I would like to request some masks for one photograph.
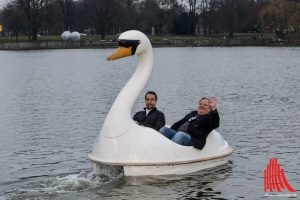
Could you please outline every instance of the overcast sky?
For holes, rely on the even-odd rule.
[[[8,2],[8,0],[0,0],[0,8],[7,3],[5,2]]]

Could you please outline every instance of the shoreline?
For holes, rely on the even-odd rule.
[[[227,39],[206,39],[184,40],[159,40],[151,41],[153,48],[162,47],[220,47],[249,46],[256,46],[279,47],[300,47],[300,41],[273,41],[270,39],[262,39],[252,40],[238,39],[232,38],[234,39],[225,38]],[[12,42],[0,43],[0,50],[30,50],[53,49],[93,49],[97,48],[98,49],[113,48],[117,47],[117,42],[105,41],[51,41],[39,41],[35,42]]]

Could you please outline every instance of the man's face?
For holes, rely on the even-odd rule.
[[[147,94],[145,100],[146,108],[148,109],[152,109],[156,106],[156,102],[157,102],[155,98],[155,95],[151,94]]]
[[[198,109],[197,111],[198,115],[204,115],[209,113],[210,109],[209,100],[205,99],[201,99],[203,100],[199,101]]]

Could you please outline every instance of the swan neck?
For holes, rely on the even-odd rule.
[[[131,117],[131,111],[133,106],[135,102],[146,85],[148,81],[152,71],[153,65],[153,55],[152,48],[148,48],[148,50],[138,56],[138,65],[134,73],[130,79],[121,91],[117,97],[111,109],[106,118],[101,131],[101,134],[110,137],[116,137],[121,135],[125,133],[131,126],[134,123]]]

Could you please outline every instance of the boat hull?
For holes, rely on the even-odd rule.
[[[123,168],[123,172],[125,176],[145,176],[168,175],[180,175],[187,174],[214,167],[223,165],[229,162],[229,157],[233,150],[231,149],[228,154],[210,159],[207,160],[203,159],[183,162],[171,163],[167,163],[145,164],[133,164],[133,163],[125,165],[113,163],[106,163],[100,162],[90,158],[94,165],[94,169],[98,168],[97,164],[104,165],[114,167],[118,166]]]
[[[92,153],[88,154],[88,158],[95,164],[110,166],[118,166],[122,167],[125,175],[130,176],[164,175],[178,174],[176,175],[191,173],[204,169],[210,168],[225,164],[228,162],[228,158],[233,151],[232,147],[224,140],[221,134],[216,131],[212,131],[207,138],[207,142],[205,146],[202,150],[197,149],[191,146],[183,146],[175,143],[149,128],[147,135],[140,131],[140,134],[124,134],[124,140],[122,137],[114,138],[110,138],[100,137],[99,141],[96,145]],[[148,142],[141,143],[141,141],[146,141]]]
[[[214,167],[220,166],[225,164],[228,163],[229,157],[230,156],[226,156],[224,157],[218,158],[210,160],[207,160],[189,163],[176,164],[158,165],[127,165],[121,166],[119,167],[123,167],[123,172],[125,176],[148,176],[169,175],[180,175],[187,174]],[[94,170],[99,168],[98,164],[99,165],[103,165],[102,163],[98,163],[93,161]],[[116,165],[111,165],[103,164],[109,167],[109,166],[113,167],[116,167]]]
[[[191,163],[179,164],[175,164],[152,166],[124,166],[124,174],[127,176],[145,176],[154,175],[152,176],[159,175],[180,175],[187,174],[214,167],[226,164],[228,161],[229,157],[227,156],[225,157],[219,158],[211,160],[202,161]]]

